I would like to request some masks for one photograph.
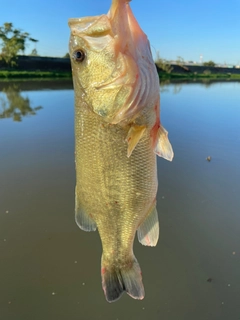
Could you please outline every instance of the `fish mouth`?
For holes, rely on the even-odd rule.
[[[110,22],[107,16],[105,15],[99,15],[97,16],[90,16],[82,18],[72,18],[68,20],[68,24],[71,30],[72,35],[83,36],[83,35],[93,37],[98,37],[106,35],[113,35]]]
[[[68,20],[68,24],[71,29],[73,34],[78,31],[79,34],[79,32],[84,33],[84,31],[88,30],[91,25],[96,21],[96,17],[90,16],[89,17],[79,18],[71,18]]]

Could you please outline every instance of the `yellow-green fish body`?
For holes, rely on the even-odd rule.
[[[167,137],[167,131],[160,125],[159,112],[159,81],[147,38],[140,28],[132,14],[128,1],[114,0],[108,15],[78,19],[70,19],[69,24],[71,28],[70,51],[72,66],[75,95],[75,111],[76,167],[77,182],[76,187],[76,221],[80,228],[86,231],[98,230],[101,238],[103,250],[101,271],[103,288],[108,302],[115,301],[125,291],[134,298],[141,300],[144,296],[144,289],[139,265],[133,253],[133,242],[137,230],[139,241],[145,245],[155,246],[158,240],[159,228],[156,207],[157,177],[156,157],[155,152],[171,161],[173,154],[172,149]]]

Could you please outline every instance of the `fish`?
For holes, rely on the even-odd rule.
[[[75,101],[75,156],[76,178],[75,201],[75,219],[78,226],[86,232],[98,230],[102,245],[101,271],[102,285],[106,300],[110,302],[118,300],[124,292],[134,299],[143,299],[145,295],[141,270],[133,251],[133,244],[136,232],[140,243],[146,246],[156,246],[159,236],[159,225],[156,207],[156,197],[158,185],[156,154],[172,162],[173,150],[168,138],[168,133],[160,122],[160,104],[159,79],[153,59],[148,38],[142,30],[133,14],[128,0],[113,0],[107,14],[69,19],[70,35],[69,50],[71,62]]]

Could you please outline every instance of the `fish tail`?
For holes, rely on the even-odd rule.
[[[102,267],[101,271],[102,277],[102,285],[105,295],[107,302],[114,302],[120,298],[125,290],[132,298],[142,300],[144,297],[144,287],[142,281],[142,276],[140,267],[138,262],[134,256],[133,256],[131,261],[123,266],[121,267],[113,265],[115,264],[105,266],[102,258]]]

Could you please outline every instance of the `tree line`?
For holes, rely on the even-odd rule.
[[[16,64],[17,54],[21,51],[24,53],[26,47],[26,43],[29,41],[35,43],[39,42],[38,41],[30,36],[30,34],[14,27],[12,23],[8,22],[6,22],[0,28],[0,38],[1,42],[0,45],[1,47],[0,60],[4,60],[6,64],[10,65],[12,66]]]

